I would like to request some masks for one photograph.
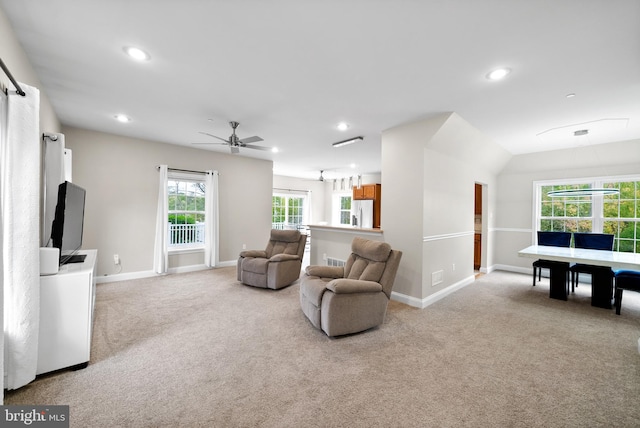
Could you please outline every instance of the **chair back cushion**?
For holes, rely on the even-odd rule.
[[[295,230],[279,230],[273,229],[271,233],[270,239],[265,250],[266,252],[267,258],[269,258],[276,254],[285,254],[298,255],[300,252],[300,247],[301,235],[299,231]]]
[[[347,260],[345,266],[345,278],[380,282],[386,266],[387,261],[391,252],[391,248],[388,243],[368,240],[357,237],[352,241],[352,253]]]
[[[570,247],[571,239],[571,232],[560,232],[540,231],[537,232],[538,241],[538,245],[549,246],[566,247]]]
[[[600,250],[609,250],[609,251],[613,249],[614,235],[610,234],[590,233],[574,233],[574,244],[575,248],[589,249]]]

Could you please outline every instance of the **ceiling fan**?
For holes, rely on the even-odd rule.
[[[319,170],[319,176],[316,178],[304,178],[301,180],[308,181],[320,182],[324,182],[327,180],[331,180],[323,175],[328,170]]]
[[[231,136],[227,139],[222,138],[212,134],[205,132],[199,132],[202,134],[224,141],[224,143],[192,143],[195,144],[225,144],[230,147],[231,153],[236,154],[240,152],[239,148],[245,148],[269,151],[273,149],[269,147],[257,146],[250,144],[256,142],[263,141],[263,139],[257,136],[247,137],[248,138],[239,139],[236,134],[236,129],[239,125],[239,122],[231,121],[229,123],[233,131]]]

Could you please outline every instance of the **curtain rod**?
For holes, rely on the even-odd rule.
[[[313,191],[309,190],[297,189],[292,189],[280,188],[274,187],[273,190],[277,190],[295,192],[300,192],[309,193]]]
[[[22,96],[25,96],[26,94],[22,89],[18,83],[16,81],[11,73],[6,66],[2,59],[0,57],[0,67],[1,67],[16,89],[17,93]]]
[[[207,172],[201,171],[192,170],[182,169],[172,168],[168,167],[167,169],[170,171],[184,172],[191,173],[203,174],[207,174]],[[156,166],[156,169],[159,170],[160,168],[160,166]]]

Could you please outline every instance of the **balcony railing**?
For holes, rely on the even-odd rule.
[[[204,244],[205,232],[205,223],[185,224],[176,224],[168,223],[168,238],[170,246],[198,246]]]
[[[308,226],[300,224],[289,224],[278,222],[272,222],[272,229],[285,230],[298,230],[302,234],[307,234],[307,239],[305,247],[305,251],[310,251],[310,230]]]

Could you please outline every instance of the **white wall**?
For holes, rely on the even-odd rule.
[[[98,276],[118,273],[113,261],[113,254],[119,254],[123,273],[152,271],[158,188],[158,165],[165,164],[172,168],[202,171],[213,169],[219,171],[220,238],[220,262],[234,263],[244,243],[248,248],[263,248],[268,239],[271,224],[272,162],[223,153],[118,136],[64,126],[67,147],[73,150],[73,162],[74,182],[87,189],[87,194],[83,248],[98,248]],[[202,252],[170,256],[169,268],[203,264]]]
[[[533,182],[543,180],[600,177],[620,175],[640,174],[640,140],[588,146],[578,148],[520,155],[514,156],[499,175],[497,192],[494,263],[494,267],[499,268],[527,272],[531,271],[531,259],[518,257],[517,252],[521,249],[532,244],[533,232]]]
[[[384,240],[404,253],[394,288],[395,292],[423,301],[429,296],[473,277],[474,213],[474,184],[482,183],[486,192],[486,223],[483,227],[484,237],[485,263],[492,261],[491,232],[495,206],[495,190],[497,173],[511,157],[508,153],[453,112],[406,124],[384,131],[382,137],[382,182],[385,195],[382,206]],[[442,272],[442,282],[433,286],[432,273]]]

